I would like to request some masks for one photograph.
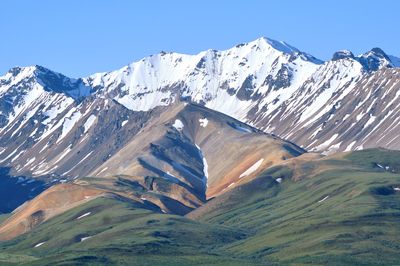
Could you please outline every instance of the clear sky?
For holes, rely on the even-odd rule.
[[[364,52],[374,47],[380,47],[389,54],[400,56],[400,25],[399,21],[400,1],[391,0],[278,0],[274,1],[238,0],[164,1],[136,0],[0,0],[0,71],[1,75],[14,66],[41,65],[73,77],[87,76],[92,73],[113,70],[144,57],[164,50],[192,54],[208,49],[226,49],[240,43],[251,41],[262,36],[284,41],[321,59],[329,59],[334,52],[341,49],[348,49],[357,54]]]

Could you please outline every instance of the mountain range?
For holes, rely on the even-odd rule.
[[[330,61],[322,61],[284,42],[261,38],[223,51],[209,50],[193,55],[162,52],[142,59],[118,70],[75,79],[39,66],[13,68],[0,78],[0,148],[1,185],[4,191],[0,197],[0,219],[0,262],[33,265],[164,263],[256,265],[281,264],[353,265],[359,263],[374,265],[381,262],[397,265],[400,243],[392,234],[397,231],[400,214],[399,199],[400,143],[400,60],[376,47],[358,57],[346,50],[336,52]],[[385,259],[378,260],[375,254],[386,253]],[[177,257],[168,262],[170,255]]]

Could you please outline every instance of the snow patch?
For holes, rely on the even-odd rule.
[[[233,186],[235,183],[234,181],[233,184],[232,182],[229,186],[228,184],[228,188]]]
[[[351,142],[347,147],[346,146],[345,152],[351,151],[353,146],[355,145],[356,141]]]
[[[85,217],[90,215],[91,213],[92,212],[88,212],[76,218],[76,220],[79,220]]]
[[[255,163],[239,176],[239,178],[242,178],[251,174],[255,172],[261,165],[264,160],[263,158],[259,160]]]
[[[80,240],[80,242],[82,242],[91,238],[92,238],[92,236],[88,236],[86,237],[82,237]]]
[[[63,124],[62,133],[60,137],[58,139],[56,143],[58,143],[63,140],[63,139],[72,129],[81,117],[83,115],[78,111],[74,113],[69,117],[66,117],[64,120]]]
[[[333,141],[338,137],[338,134],[333,134],[335,135],[332,135],[330,139],[327,140],[321,144],[316,147],[315,150],[323,150],[330,146]]]
[[[29,165],[34,162],[36,158],[34,157],[30,158],[26,163],[26,165]]]
[[[203,165],[203,171],[204,179],[203,181],[205,185],[205,187],[208,187],[208,181],[209,177],[208,170],[208,165],[207,161],[200,148],[196,143],[195,145],[197,148],[201,157],[202,157]]]
[[[39,247],[46,243],[47,242],[41,242],[37,244],[33,247],[35,248]]]
[[[177,119],[176,119],[173,125],[171,125],[179,131],[182,131],[184,127],[184,125],[181,120]]]
[[[99,173],[98,171],[98,175],[103,172],[107,170],[109,168],[107,167],[103,168]]]
[[[320,203],[324,201],[329,198],[329,196],[325,196],[324,198],[318,201],[318,203]]]
[[[55,164],[56,164],[64,158],[72,149],[71,146],[73,145],[69,145],[69,147],[63,151],[63,152],[60,156],[54,163]]]
[[[94,115],[90,115],[88,119],[86,121],[84,125],[84,133],[86,133],[91,127],[94,123],[96,119],[96,116]]]
[[[124,120],[125,121],[122,121],[121,125],[123,128],[124,124],[125,126],[126,124],[128,121],[129,120]]]
[[[375,116],[370,116],[369,120],[366,122],[363,128],[367,128],[369,126],[373,123],[374,123],[374,122],[376,118]]]
[[[209,122],[207,118],[202,118],[204,119],[199,119],[200,125],[200,126],[205,128],[206,126],[207,128],[208,122]]]

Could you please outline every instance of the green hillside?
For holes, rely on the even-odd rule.
[[[300,161],[268,169],[253,181],[238,187],[214,199],[185,217],[155,213],[149,210],[140,209],[135,203],[124,201],[120,198],[99,198],[47,221],[29,233],[0,245],[0,262],[33,265],[96,265],[100,264],[147,265],[319,265],[400,265],[400,191],[396,190],[400,186],[400,152],[376,149],[331,156],[312,161]]]
[[[380,264],[391,265],[400,265],[400,238],[398,234],[400,227],[400,192],[393,189],[400,186],[400,152],[381,150],[365,150],[340,157],[336,156],[312,162],[303,162],[294,168],[286,167],[277,167],[269,169],[256,180],[233,191],[217,201],[214,206],[208,206],[207,212],[201,215],[201,221],[249,230],[253,234],[245,240],[223,247],[223,250],[251,258],[297,264],[333,265],[376,265]],[[274,182],[278,178],[283,178],[282,183]],[[292,178],[301,179],[293,183]],[[382,165],[384,169],[376,165]]]

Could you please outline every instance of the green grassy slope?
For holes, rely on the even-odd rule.
[[[0,264],[5,262],[30,265],[96,265],[100,264],[139,265],[328,265],[400,265],[400,192],[394,189],[400,187],[400,152],[374,149],[325,158],[320,160],[299,162],[294,165],[280,166],[269,169],[253,181],[239,187],[212,200],[189,215],[194,220],[174,215],[158,214],[117,198],[100,198],[51,219],[29,233],[11,241],[0,243]],[[80,219],[76,219],[89,211],[91,214]],[[80,242],[81,238],[89,236],[87,240]],[[282,179],[281,183],[277,182],[278,177]],[[40,247],[33,247],[44,242]]]
[[[16,262],[29,265],[73,265],[80,263],[98,265],[96,264],[159,265],[162,261],[163,265],[175,265],[180,263],[184,265],[195,264],[200,260],[206,264],[225,265],[223,264],[241,265],[246,263],[239,259],[233,259],[223,253],[216,254],[213,248],[245,238],[244,232],[221,226],[212,226],[196,222],[179,216],[154,213],[148,210],[142,209],[131,203],[112,198],[99,198],[50,220],[29,233],[18,238],[0,245],[0,263],[11,262]],[[91,214],[78,219],[79,217],[90,212]],[[86,237],[91,237],[82,242],[80,241]],[[38,243],[44,243],[38,247],[35,247]]]
[[[400,186],[400,152],[374,149],[352,153],[341,158],[331,158],[303,163],[294,171],[287,167],[277,167],[269,169],[253,182],[239,188],[224,196],[227,199],[217,199],[213,207],[210,201],[207,212],[200,215],[201,221],[249,230],[253,235],[243,240],[223,247],[223,251],[261,260],[292,264],[339,265],[380,265],[400,265],[400,192],[393,189]],[[274,180],[278,178],[283,178],[281,185]],[[291,178],[302,178],[294,183]],[[389,167],[383,169],[376,164]]]

